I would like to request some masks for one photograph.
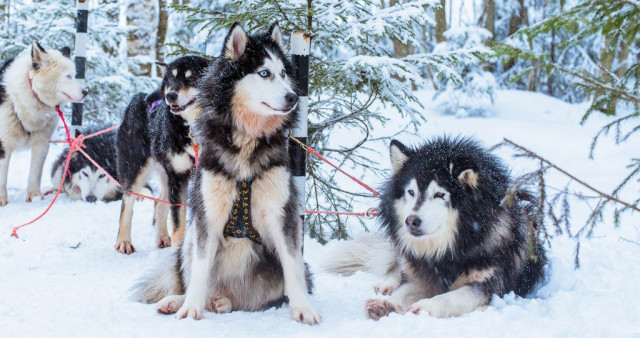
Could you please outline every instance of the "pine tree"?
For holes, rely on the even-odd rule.
[[[265,30],[273,21],[278,21],[285,32],[306,31],[312,35],[310,71],[309,144],[322,154],[344,167],[361,173],[372,171],[381,176],[380,168],[372,159],[369,143],[380,140],[371,137],[369,131],[377,124],[383,124],[390,119],[389,109],[401,116],[408,116],[415,125],[424,121],[419,109],[421,105],[411,88],[421,88],[425,83],[421,71],[428,67],[435,76],[447,78],[456,83],[463,82],[453,65],[474,58],[472,50],[455,50],[444,52],[411,54],[400,58],[393,58],[394,42],[419,47],[421,37],[417,36],[415,27],[435,27],[431,13],[438,8],[440,0],[403,2],[384,8],[381,1],[366,0],[348,1],[313,0],[280,1],[266,0],[229,0],[222,8],[210,9],[204,6],[173,6],[177,11],[187,15],[187,22],[210,35],[225,32],[234,21],[243,22],[249,33]],[[309,176],[306,200],[308,207],[319,210],[350,210],[353,198],[370,196],[359,192],[346,191],[337,184],[335,175],[314,157],[309,157]],[[344,238],[348,236],[345,221],[335,216],[314,215],[308,217],[306,226],[310,235],[323,243],[332,238]],[[332,141],[337,133],[346,131],[361,136],[349,144],[337,145]],[[176,53],[192,52],[175,44]],[[375,205],[376,201],[370,198],[366,204]]]

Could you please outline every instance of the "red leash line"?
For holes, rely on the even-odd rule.
[[[372,193],[373,197],[377,197],[381,194],[374,189],[355,177],[349,174],[327,159],[313,149],[309,146],[303,143],[292,135],[288,136],[301,146],[306,151],[311,153],[340,172],[354,181]]]
[[[67,143],[70,148],[65,161],[65,166],[60,184],[54,197],[45,211],[32,221],[13,228],[11,236],[18,238],[17,231],[21,228],[36,222],[49,212],[55,202],[60,194],[68,173],[70,160],[72,155],[75,151],[79,151],[84,156],[98,169],[107,176],[109,180],[110,180],[119,187],[121,187],[120,183],[115,179],[103,168],[94,161],[82,148],[86,146],[83,145],[84,140],[113,130],[118,128],[120,125],[113,126],[89,135],[85,136],[81,134],[76,138],[72,138],[65,119],[59,105],[54,108],[57,112],[63,123],[67,137],[67,141],[53,141],[50,143]],[[174,206],[185,206],[185,204],[175,204],[148,196],[132,192],[125,192],[142,198],[149,199],[166,204]]]

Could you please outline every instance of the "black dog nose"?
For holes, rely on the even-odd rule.
[[[97,200],[96,196],[92,195],[88,195],[86,198],[87,201],[93,203],[97,201]]]
[[[175,92],[168,92],[165,96],[167,101],[170,103],[176,102],[178,98],[178,94]]]
[[[84,89],[82,91],[83,96],[86,97],[88,94],[88,90]]]
[[[285,95],[285,100],[288,104],[292,105],[296,103],[298,99],[298,97],[295,93],[291,92],[290,92]]]
[[[415,229],[419,228],[422,222],[420,218],[412,215],[408,217],[407,217],[405,221],[406,225],[410,227],[411,229]]]

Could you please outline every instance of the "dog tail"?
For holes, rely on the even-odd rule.
[[[351,275],[358,271],[368,272],[380,275],[384,275],[398,267],[397,256],[390,242],[380,234],[367,234],[350,241],[346,241],[338,243],[336,248],[322,264],[322,268],[329,272],[344,275]]]
[[[179,295],[184,294],[184,288],[180,271],[179,259],[180,255],[179,251],[177,252],[172,252],[167,257],[163,257],[158,264],[144,274],[130,289],[130,300],[146,303],[155,303],[159,301],[163,298],[170,295]]]

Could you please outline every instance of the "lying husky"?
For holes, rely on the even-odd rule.
[[[71,200],[82,200],[88,202],[104,201],[108,202],[121,199],[122,195],[120,188],[84,156],[78,152],[74,152],[71,156],[68,171],[63,188]],[[116,167],[115,141],[116,131],[111,131],[83,140],[84,151],[113,178],[117,178]],[[65,161],[70,148],[66,148],[53,163],[51,175],[51,181],[54,187],[58,187],[62,178],[65,165]],[[85,136],[105,129],[110,126],[94,126],[85,128],[81,131]],[[80,132],[76,131],[76,138]]]
[[[376,292],[392,296],[387,299],[374,299],[367,301],[365,309],[368,316],[376,320],[393,312],[427,313],[435,317],[458,316],[489,304],[492,294],[500,296],[512,291],[521,296],[529,294],[544,277],[544,267],[547,261],[543,247],[535,240],[533,215],[535,199],[525,191],[518,191],[511,202],[504,199],[511,181],[507,170],[498,158],[490,154],[475,141],[464,138],[445,138],[433,139],[416,148],[409,148],[397,141],[392,141],[390,149],[393,174],[384,187],[380,205],[380,219],[388,241],[367,237],[342,247],[327,261],[329,270],[345,274],[352,273],[358,269],[388,271],[386,280],[375,288]]]
[[[200,166],[195,174],[189,204],[193,217],[179,251],[173,255],[174,262],[168,263],[146,277],[135,288],[134,299],[145,302],[157,302],[157,310],[163,313],[175,313],[178,318],[201,318],[205,309],[223,314],[235,310],[259,311],[288,301],[294,320],[310,324],[318,323],[321,318],[310,302],[311,285],[310,273],[303,260],[301,248],[303,237],[301,220],[297,214],[298,199],[289,170],[286,133],[297,119],[297,96],[294,92],[292,63],[285,55],[280,28],[275,23],[265,35],[248,36],[237,22],[227,35],[222,53],[205,75],[200,89],[203,112],[196,122],[196,138],[201,144]]]
[[[185,204],[188,184],[195,158],[194,142],[191,136],[190,129],[201,110],[194,105],[198,91],[195,86],[209,63],[207,59],[195,56],[184,56],[166,66],[164,78],[160,88],[150,95],[140,93],[135,95],[127,108],[121,125],[118,130],[116,143],[118,176],[123,190],[138,193],[143,189],[151,173],[159,173],[161,183],[159,199],[175,204]],[[171,206],[164,203],[156,203],[154,219],[157,233],[156,242],[159,248],[169,247],[173,241],[176,246],[181,242],[186,224],[186,207],[177,205]],[[135,198],[132,194],[125,194],[122,199],[119,229],[115,249],[124,254],[132,254],[135,250],[131,240],[131,223]],[[173,232],[170,239],[167,227],[169,208],[172,214]]]
[[[49,141],[59,119],[54,109],[55,105],[62,105],[70,101],[81,101],[88,93],[75,78],[75,65],[70,59],[70,50],[67,46],[61,50],[46,50],[34,40],[31,52],[25,51],[16,58],[5,62],[0,68],[0,207],[8,204],[7,183],[9,163],[13,151],[22,148],[31,148],[31,163],[27,191],[27,201],[31,202],[35,197],[42,196],[41,185],[42,171],[49,147]]]

